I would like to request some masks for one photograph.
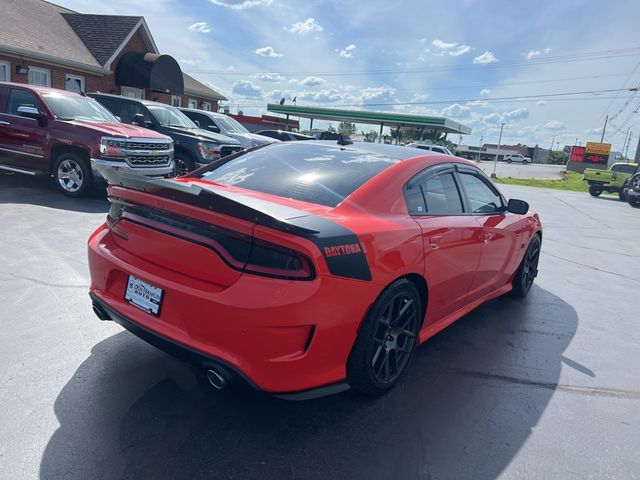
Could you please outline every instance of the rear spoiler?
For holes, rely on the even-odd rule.
[[[272,202],[262,200],[249,196],[214,188],[209,189],[192,184],[185,184],[168,179],[151,178],[132,173],[116,171],[111,168],[99,168],[100,172],[109,185],[120,186],[180,201],[209,210],[213,210],[278,230],[304,237],[318,235],[320,231],[309,226],[309,221],[303,217],[310,217],[309,213]]]
[[[343,226],[324,217],[257,198],[220,189],[202,187],[197,185],[178,182],[170,179],[155,179],[125,172],[118,172],[108,168],[100,168],[100,172],[110,185],[123,187],[149,193],[246,220],[267,227],[309,239],[320,249],[331,273],[335,275],[361,280],[370,281],[372,276],[361,242],[355,233]]]

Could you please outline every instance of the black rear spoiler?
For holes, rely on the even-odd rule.
[[[199,207],[236,217],[278,230],[304,237],[318,235],[320,231],[310,227],[309,217],[313,217],[306,212],[271,202],[258,199],[251,196],[225,191],[224,189],[206,188],[193,184],[186,184],[167,179],[152,178],[126,172],[115,171],[110,168],[100,168],[100,172],[110,186],[120,186],[176,200]]]

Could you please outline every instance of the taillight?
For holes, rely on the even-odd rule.
[[[276,278],[300,280],[312,280],[316,274],[310,259],[300,252],[238,232],[194,219],[188,219],[168,212],[130,203],[110,197],[111,205],[107,218],[107,225],[113,229],[123,219],[182,239],[208,248],[216,252],[230,268],[248,273]]]

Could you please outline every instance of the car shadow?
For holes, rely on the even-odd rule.
[[[47,176],[32,176],[20,174],[14,174],[10,172],[0,171],[0,204],[26,204],[42,206],[57,209],[89,213],[107,213],[109,206],[106,195],[106,184],[97,183],[87,196],[80,198],[73,198],[65,196],[57,190],[51,178]]]
[[[554,394],[565,352],[575,333],[579,321],[575,310],[560,298],[537,286],[523,302],[505,296],[480,307],[420,347],[403,382],[387,395],[373,400],[350,392],[307,402],[289,402],[246,390],[235,390],[206,395],[199,389],[191,368],[123,331],[99,343],[62,390],[54,405],[60,425],[50,440],[42,458],[40,474],[41,479],[144,479],[148,478],[321,479],[494,479],[507,467],[528,438]]]

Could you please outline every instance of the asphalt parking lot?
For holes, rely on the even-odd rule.
[[[529,164],[525,165],[520,163],[514,163],[498,162],[495,169],[496,175],[501,178],[525,178],[548,179],[559,179],[561,172],[567,168],[562,165],[540,164]],[[494,172],[494,163],[489,161],[478,162],[478,166],[489,175]]]
[[[102,191],[85,200],[68,199],[55,192],[45,179],[0,174],[0,369],[2,380],[0,391],[0,479],[341,479],[515,479],[530,478],[625,479],[640,478],[640,327],[637,296],[640,289],[640,211],[611,198],[592,198],[588,194],[503,186],[506,195],[527,200],[541,215],[545,228],[539,278],[529,297],[522,302],[504,296],[481,307],[421,346],[403,383],[387,396],[371,401],[350,393],[307,402],[289,402],[246,391],[202,395],[190,368],[148,345],[112,323],[101,322],[93,315],[87,292],[86,238],[104,220],[107,204]]]

